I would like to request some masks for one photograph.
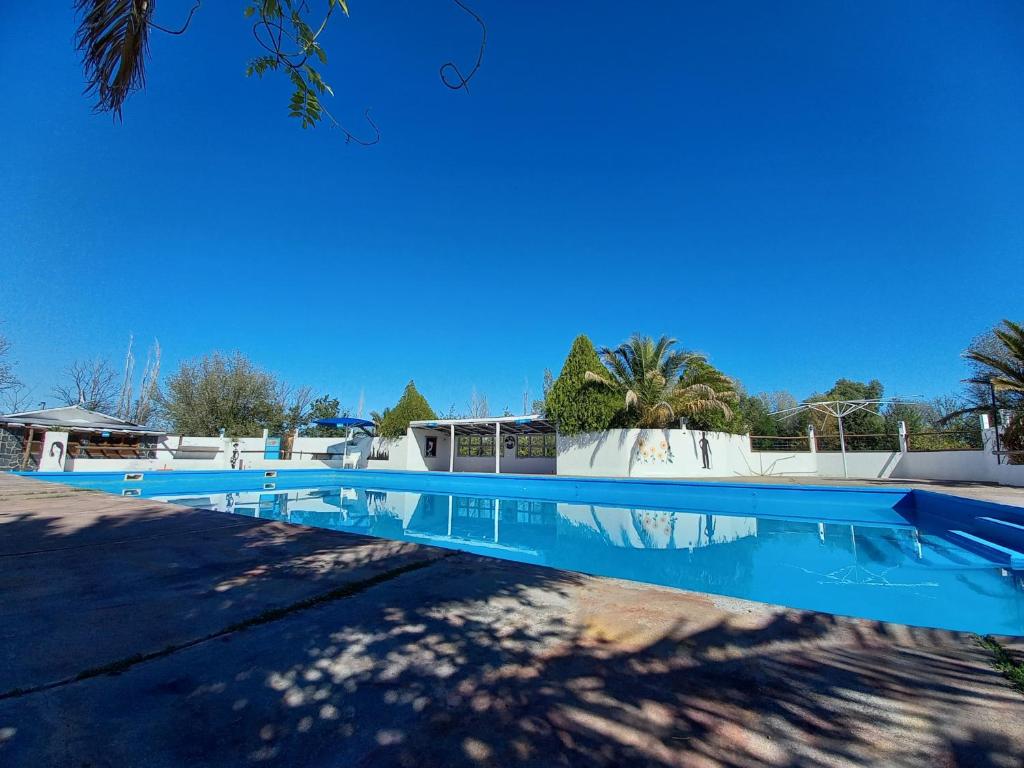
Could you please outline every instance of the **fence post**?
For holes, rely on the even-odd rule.
[[[815,436],[815,431],[813,425],[808,425],[808,430],[809,449],[811,453],[817,453],[816,441]]]
[[[898,422],[899,444],[899,453],[906,453],[909,449],[908,439],[909,438],[905,421],[901,420]]]
[[[1002,464],[1001,457],[998,453],[994,453],[998,450],[997,433],[998,427],[993,427],[989,414],[983,412],[979,417],[981,429],[982,441],[982,448],[985,454],[993,454],[997,464]]]

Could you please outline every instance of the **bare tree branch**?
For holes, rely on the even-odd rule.
[[[105,359],[97,358],[91,361],[76,361],[63,371],[66,380],[54,387],[53,394],[62,405],[80,405],[86,409],[109,414],[116,408],[119,390],[118,383],[118,374]]]

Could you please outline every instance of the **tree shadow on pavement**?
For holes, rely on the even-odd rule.
[[[730,613],[688,594],[462,554],[449,556],[425,548],[254,521],[229,529],[230,518],[182,513],[176,524],[140,511],[138,519],[96,520],[69,533],[19,514],[0,519],[0,531],[37,544],[39,553],[1,557],[4,628],[0,630],[6,660],[16,658],[18,644],[49,626],[53,637],[103,643],[119,633],[128,639],[110,648],[155,647],[176,636],[197,638],[116,671],[0,700],[0,760],[12,765],[535,766],[651,766],[1020,765],[1024,699],[1008,689],[971,642],[950,633],[908,629],[796,611]],[[334,587],[359,570],[385,576],[362,588],[221,634],[207,631]],[[430,553],[422,568],[402,572],[412,553]],[[45,654],[75,657],[51,642]]]

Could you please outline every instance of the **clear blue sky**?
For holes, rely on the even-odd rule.
[[[154,35],[146,91],[130,99],[121,126],[91,112],[73,42],[74,18],[68,4],[13,2],[4,10],[0,68],[0,319],[25,380],[46,400],[56,371],[77,357],[120,357],[129,331],[143,342],[157,336],[165,349],[165,368],[213,349],[241,350],[291,382],[334,393],[352,406],[364,387],[368,408],[391,404],[411,377],[437,408],[464,407],[473,386],[488,395],[492,409],[520,408],[524,378],[537,396],[544,367],[557,371],[575,334],[586,331],[597,344],[617,344],[633,331],[676,336],[753,390],[789,389],[799,397],[828,387],[836,377],[880,378],[892,394],[931,395],[955,390],[964,373],[959,354],[971,338],[1006,316],[1024,319],[1024,9],[1020,2],[623,3],[504,3],[476,0],[490,32],[484,65],[468,94],[444,89],[436,71],[450,57],[467,67],[475,56],[477,28],[453,4],[351,0],[351,19],[338,19],[326,41],[335,112],[356,126],[363,107],[371,106],[384,140],[370,150],[346,145],[328,130],[303,131],[286,117],[286,85],[242,76],[254,48],[240,0],[206,2],[183,38]],[[163,0],[158,13],[166,25],[182,17],[192,0]]]

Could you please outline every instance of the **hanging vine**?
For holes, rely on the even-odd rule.
[[[347,0],[321,0],[321,10],[315,13],[313,0],[250,0],[243,13],[252,20],[252,34],[262,53],[250,60],[246,68],[247,76],[262,77],[269,73],[284,73],[293,87],[288,103],[289,115],[306,128],[325,122],[344,135],[347,143],[369,146],[380,142],[380,131],[370,116],[369,109],[364,110],[364,118],[371,131],[362,137],[345,127],[324,104],[324,98],[335,94],[319,70],[328,60],[319,40],[337,11],[348,17]],[[144,87],[150,30],[178,36],[186,33],[203,1],[196,0],[179,26],[171,27],[154,20],[155,0],[74,0],[81,17],[76,39],[87,81],[85,93],[96,98],[95,111],[112,113],[121,120],[123,105],[130,94]],[[477,57],[465,75],[454,61],[445,62],[439,69],[440,80],[448,89],[469,91],[469,84],[481,67],[486,46],[487,28],[482,18],[461,0],[451,0],[464,12],[475,20],[481,31]]]

